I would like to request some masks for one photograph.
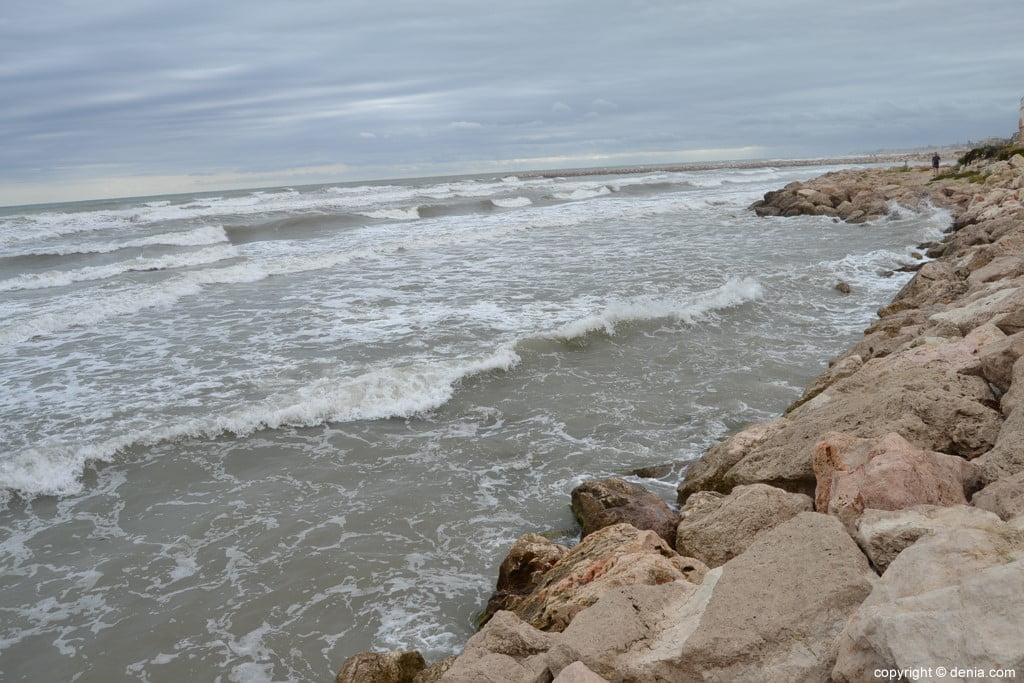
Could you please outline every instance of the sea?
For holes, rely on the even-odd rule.
[[[881,221],[849,226],[826,217],[758,218],[746,208],[764,192],[841,167],[763,167],[540,176],[468,176],[231,191],[0,209],[0,677],[5,681],[296,681],[329,680],[349,655],[366,650],[417,649],[431,662],[460,650],[493,588],[498,566],[515,538],[533,531],[570,545],[579,537],[569,506],[569,491],[587,479],[622,475],[672,501],[686,465],[731,432],[777,416],[907,281],[921,242],[938,238],[950,219],[944,212],[898,209]],[[653,467],[654,478],[631,473]]]

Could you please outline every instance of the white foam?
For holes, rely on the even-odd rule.
[[[485,357],[377,368],[356,376],[321,379],[292,392],[223,412],[168,425],[131,431],[97,444],[46,443],[0,457],[0,489],[12,489],[26,496],[74,494],[81,490],[80,477],[87,461],[109,461],[117,452],[134,445],[150,445],[186,437],[211,438],[226,432],[242,436],[264,429],[311,426],[329,422],[346,422],[415,416],[437,408],[450,400],[459,382],[473,375],[515,367],[521,360],[509,344]]]
[[[498,198],[490,200],[493,205],[500,208],[518,208],[531,205],[532,201],[529,197],[516,196],[514,197],[502,198]]]
[[[11,291],[64,286],[77,282],[106,279],[130,272],[163,270],[210,264],[237,256],[239,252],[232,246],[219,246],[182,254],[174,254],[151,258],[140,257],[101,266],[97,266],[65,271],[52,270],[41,273],[31,273],[0,281],[0,291]]]
[[[60,243],[15,251],[10,255],[61,255],[110,253],[121,249],[163,245],[168,246],[199,246],[227,242],[228,238],[222,225],[206,225],[190,230],[164,233],[118,242],[102,242]]]
[[[394,208],[360,212],[360,214],[370,218],[379,219],[406,221],[420,219],[419,207],[409,207],[407,208]]]
[[[714,311],[728,309],[763,297],[763,286],[753,278],[733,279],[717,288],[694,298],[685,296],[664,298],[654,297],[640,297],[624,301],[615,301],[607,305],[602,312],[564,325],[552,333],[553,338],[567,340],[583,337],[592,332],[603,331],[608,334],[613,334],[618,323],[665,318],[674,318],[690,325]]]
[[[611,194],[612,190],[608,187],[603,185],[597,188],[581,188],[568,192],[554,193],[553,196],[557,199],[568,201],[575,201],[589,199]]]
[[[155,285],[137,286],[108,294],[80,293],[50,301],[50,309],[38,313],[33,309],[21,319],[9,318],[7,326],[0,329],[0,345],[20,344],[37,336],[51,334],[75,327],[88,327],[113,317],[132,314],[146,309],[172,305],[182,298],[199,295],[207,285],[253,283],[272,276],[289,275],[330,268],[358,259],[371,258],[407,250],[432,249],[449,245],[497,239],[516,233],[542,227],[547,228],[578,224],[586,218],[581,215],[556,213],[542,219],[514,222],[473,218],[459,223],[435,222],[436,231],[424,230],[424,237],[386,241],[346,250],[341,244],[322,242],[320,251],[310,251],[307,244],[280,240],[272,244],[254,243],[238,249],[241,256],[254,258],[238,264],[193,271],[173,276]]]
[[[171,305],[183,297],[198,295],[202,290],[201,283],[195,277],[181,276],[170,279],[159,285],[133,288],[104,296],[93,294],[80,294],[62,299],[52,310],[10,323],[0,330],[0,345],[11,345],[21,343],[36,337],[76,327],[88,327],[115,316],[134,313],[144,309]]]

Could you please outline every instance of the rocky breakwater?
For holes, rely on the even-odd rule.
[[[851,349],[838,356],[781,418],[745,429],[713,447],[688,469],[678,488],[678,511],[638,486],[616,479],[588,482],[573,492],[573,505],[586,535],[571,550],[535,534],[521,538],[506,558],[486,622],[459,655],[427,667],[416,653],[365,653],[348,660],[337,681],[871,681],[895,677],[895,670],[912,670],[916,680],[971,681],[1024,678],[1024,359],[1024,154],[1011,150],[973,157],[957,171],[935,178],[927,168],[847,170],[771,193],[751,208],[763,216],[813,214],[859,222],[905,207],[946,206],[955,218],[945,241],[927,247],[931,257]]]

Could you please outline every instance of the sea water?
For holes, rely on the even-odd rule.
[[[571,544],[577,532],[567,503],[579,482],[669,462],[675,467],[644,484],[670,501],[685,464],[732,430],[776,416],[906,281],[915,243],[935,237],[949,216],[901,211],[879,222],[852,227],[821,216],[760,220],[745,208],[764,192],[828,168],[761,168],[573,177],[468,177],[346,184],[0,209],[0,671],[4,680],[328,680],[348,655],[367,649],[419,649],[431,660],[459,650],[492,588],[497,566],[517,536],[534,531]],[[840,280],[852,285],[848,296],[833,289]]]

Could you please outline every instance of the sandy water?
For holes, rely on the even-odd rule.
[[[567,543],[575,534],[567,493],[584,479],[620,473],[635,467],[690,460],[732,429],[776,416],[906,281],[907,274],[887,275],[946,224],[948,216],[907,214],[875,224],[848,227],[823,218],[758,219],[743,209],[766,190],[828,170],[767,168],[575,178],[455,178],[294,188],[0,210],[0,482],[6,492],[0,535],[0,669],[5,680],[304,680],[328,678],[348,655],[364,649],[416,648],[432,660],[457,650],[471,631],[509,545],[522,533],[542,530]],[[680,469],[646,484],[672,501]],[[847,297],[832,289],[839,279],[854,287]]]

